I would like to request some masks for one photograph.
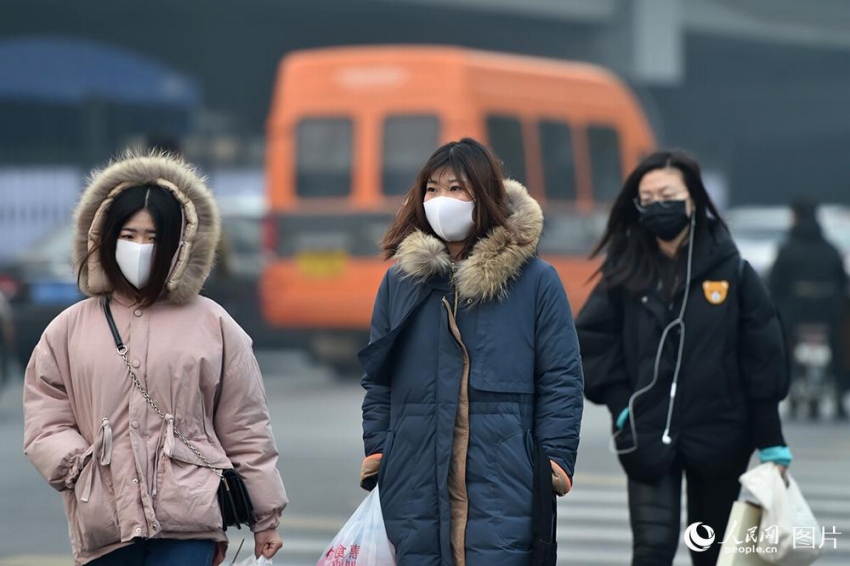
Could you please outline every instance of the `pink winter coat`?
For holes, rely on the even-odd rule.
[[[83,258],[116,187],[155,183],[175,191],[184,208],[186,226],[165,297],[147,309],[137,309],[122,297],[112,296],[112,311],[135,373],[168,418],[163,422],[134,387],[116,348],[97,296],[68,308],[47,327],[26,369],[24,399],[25,421],[24,451],[50,485],[63,494],[75,564],[84,564],[141,537],[226,541],[216,496],[219,479],[173,433],[178,428],[217,468],[235,467],[244,479],[253,502],[257,521],[254,531],[276,528],[287,499],[277,467],[278,453],[270,424],[262,377],[251,348],[251,339],[219,305],[197,294],[210,269],[219,229],[216,206],[204,184],[184,163],[164,157],[143,157],[118,162],[95,177],[77,207],[78,236],[74,255],[77,263]],[[80,287],[91,296],[112,291],[97,261],[89,261]]]

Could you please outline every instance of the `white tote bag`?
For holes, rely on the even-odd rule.
[[[760,465],[740,476],[742,487],[751,493],[753,498],[762,508],[758,540],[755,547],[759,557],[769,563],[787,566],[807,566],[815,561],[821,553],[823,531],[790,473],[786,471],[784,480],[776,464],[768,462]]]
[[[387,536],[383,519],[378,487],[375,487],[366,497],[338,533],[317,562],[317,566],[395,566],[395,551]]]

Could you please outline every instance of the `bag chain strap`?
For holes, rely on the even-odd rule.
[[[101,297],[100,302],[115,343],[117,352],[124,362],[134,385],[162,420],[167,422],[168,418],[160,409],[144,387],[141,385],[130,364],[127,356],[128,350],[127,346],[123,343],[116,325],[109,304],[110,298],[107,294]],[[173,425],[173,415],[172,417],[172,427],[174,432],[178,437],[210,470],[214,472],[229,490],[222,471],[214,467],[210,461]]]
[[[168,420],[166,416],[160,409],[144,387],[140,383],[129,362],[127,354],[128,350],[126,346],[123,345],[117,348],[117,352],[124,362],[129,372],[132,382],[146,400],[151,407],[159,416],[164,421]],[[211,462],[175,427],[173,429],[176,436],[211,470],[223,481],[223,475],[221,471],[213,466]]]

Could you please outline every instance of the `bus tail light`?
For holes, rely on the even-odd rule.
[[[263,220],[262,229],[262,248],[266,259],[274,259],[277,255],[277,241],[278,237],[277,228],[277,217],[272,213],[267,213]]]

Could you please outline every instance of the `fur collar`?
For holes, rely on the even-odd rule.
[[[166,299],[174,303],[184,303],[198,294],[211,270],[221,230],[219,212],[213,196],[195,169],[181,159],[162,153],[142,155],[128,153],[119,160],[114,161],[101,171],[94,171],[74,213],[76,231],[72,250],[74,265],[79,266],[99,237],[104,215],[117,194],[131,186],[143,184],[156,184],[171,190],[183,207],[184,228],[175,263],[166,284]],[[108,293],[113,290],[100,265],[98,254],[93,254],[81,273],[80,286],[82,291],[91,296]]]
[[[487,236],[476,243],[469,257],[457,265],[455,282],[459,298],[479,302],[505,299],[510,281],[518,276],[523,265],[535,254],[543,226],[543,215],[540,206],[528,193],[527,189],[515,180],[506,179],[505,185],[509,206],[509,218],[506,226],[494,228]],[[433,236],[417,230],[404,239],[395,256],[398,267],[405,276],[422,282],[434,276],[451,274],[452,264],[445,243]]]

